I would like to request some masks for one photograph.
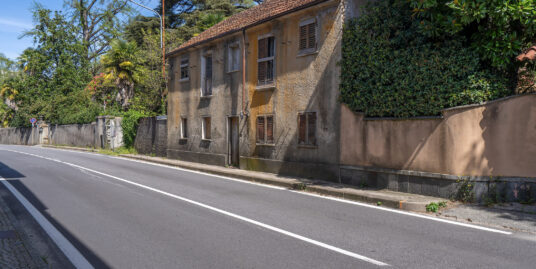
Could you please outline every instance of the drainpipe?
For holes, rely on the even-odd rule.
[[[242,40],[243,38],[242,47],[242,109],[241,116],[243,117],[244,115],[247,116],[245,100],[246,90],[246,42],[245,29],[243,29],[242,32]]]

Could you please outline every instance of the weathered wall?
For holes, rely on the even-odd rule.
[[[465,176],[536,177],[536,95],[532,94],[507,98],[482,105],[454,108],[443,111],[443,117],[434,119],[365,119],[362,114],[352,112],[346,106],[342,106],[341,121],[341,164],[346,165],[382,167],[400,170],[409,170]]]
[[[28,145],[35,145],[39,143],[39,133],[38,128],[0,128],[0,144],[5,144]]]
[[[134,144],[134,148],[136,149],[138,153],[147,155],[151,154],[155,154],[157,156],[167,156],[167,125],[165,119],[158,119],[155,117],[150,117],[146,118],[142,118],[139,123]]]
[[[93,124],[83,124],[61,125],[50,125],[49,138],[50,143],[56,145],[65,145],[83,147],[94,147],[95,138],[94,140],[96,124],[92,123]]]

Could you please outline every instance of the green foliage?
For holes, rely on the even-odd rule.
[[[437,202],[432,202],[427,205],[426,206],[426,211],[429,212],[438,212],[441,208],[445,208],[447,205],[447,203],[443,201],[442,202],[436,203]]]
[[[456,194],[455,193],[454,199],[465,203],[472,202],[474,201],[474,193],[473,188],[474,190],[474,184],[468,178],[464,179],[461,178],[457,180],[457,182],[458,186]]]
[[[125,147],[129,148],[134,146],[134,143],[139,122],[140,119],[146,117],[154,116],[154,114],[143,111],[133,110],[135,109],[131,109],[123,113],[123,118],[121,123],[123,134],[123,140]]]
[[[531,0],[415,0],[410,0],[413,11],[420,23],[420,30],[425,34],[431,37],[437,37],[454,36],[460,33],[468,37],[472,48],[484,59],[490,62],[492,66],[502,70],[506,70],[512,67],[514,63],[513,59],[525,49],[531,46],[536,37],[536,1]]]
[[[449,107],[483,102],[509,95],[507,80],[504,74],[491,70],[481,63],[478,53],[467,47],[463,36],[455,36],[444,39],[432,39],[421,33],[418,21],[412,19],[412,13],[408,2],[399,0],[380,0],[368,4],[361,16],[347,23],[344,29],[343,37],[341,70],[341,100],[354,110],[363,112],[368,116],[386,117],[406,117],[439,115],[441,110]]]

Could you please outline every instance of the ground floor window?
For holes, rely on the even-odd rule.
[[[273,144],[274,142],[274,119],[273,115],[264,115],[262,116],[258,116],[257,119],[257,143],[260,144]]]
[[[187,126],[188,128],[187,119],[188,118],[181,118],[180,133],[180,135],[181,139],[185,139],[188,138],[188,131]]]
[[[203,117],[202,122],[202,139],[209,140],[211,139],[211,118],[209,117]]]
[[[298,118],[298,144],[303,145],[316,145],[316,112],[305,112],[303,113],[299,113]]]

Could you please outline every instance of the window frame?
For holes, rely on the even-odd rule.
[[[185,140],[188,139],[188,121],[187,117],[181,117],[180,126],[180,138],[181,140]]]
[[[207,141],[211,141],[212,139],[212,121],[211,116],[202,116],[201,125],[201,139]],[[207,117],[210,121],[210,123],[208,128],[208,132],[209,136],[207,138],[207,126],[206,121]]]
[[[260,114],[256,116],[255,127],[256,132],[255,137],[256,145],[261,146],[275,146],[275,132],[276,128],[275,119],[275,114]],[[258,122],[259,118],[263,118],[264,122],[263,127],[264,136],[263,141],[259,141]],[[267,118],[268,118],[271,117],[272,119],[272,139],[274,140],[269,141],[267,137],[268,129]]]
[[[319,23],[317,17],[312,17],[314,18],[308,18],[300,21],[298,25],[298,56],[302,56],[316,53],[318,52],[319,34]],[[303,49],[300,48],[301,34],[301,27],[303,26],[307,26],[314,23],[315,23],[315,43],[314,47],[310,48],[307,45],[307,48]],[[307,39],[305,40],[308,40],[309,36],[308,32],[307,34]]]
[[[202,54],[201,61],[201,81],[200,85],[201,87],[200,91],[201,97],[210,97],[213,95],[214,73],[214,55],[212,50],[207,50]],[[206,75],[207,59],[209,56],[211,60],[211,78],[210,76],[211,85],[210,94],[206,94],[206,80],[207,76]]]
[[[180,58],[179,70],[179,74],[180,76],[179,81],[182,82],[189,81],[190,77],[189,58],[188,56],[184,56]],[[183,68],[187,68],[186,69],[187,76],[183,78],[182,76],[183,74]],[[187,61],[187,63],[183,63],[183,61]]]
[[[229,43],[227,47],[227,54],[228,58],[227,63],[227,73],[231,73],[240,71],[241,69],[241,64],[240,64],[242,59],[241,50],[241,43],[238,41],[234,41],[236,42]],[[236,48],[237,52],[237,56],[236,54],[237,60],[237,64],[236,68],[233,68],[233,52]]]
[[[314,148],[318,146],[318,113],[317,111],[302,111],[297,113],[297,143],[299,147]],[[309,116],[314,113],[315,119],[314,137],[314,141],[312,144],[309,140],[309,131],[310,127],[309,126],[310,122],[309,121]],[[302,116],[305,115],[305,143],[300,143],[300,117]]]
[[[269,88],[274,86],[276,81],[276,59],[277,45],[276,38],[273,33],[268,33],[270,34],[259,35],[257,41],[257,88],[269,87]],[[268,61],[272,61],[272,78],[270,82],[260,83],[259,79],[258,78],[259,68],[259,64],[262,62],[270,62]],[[259,41],[265,39],[270,39],[268,38],[273,38],[273,56],[271,56],[263,58],[259,58]]]

